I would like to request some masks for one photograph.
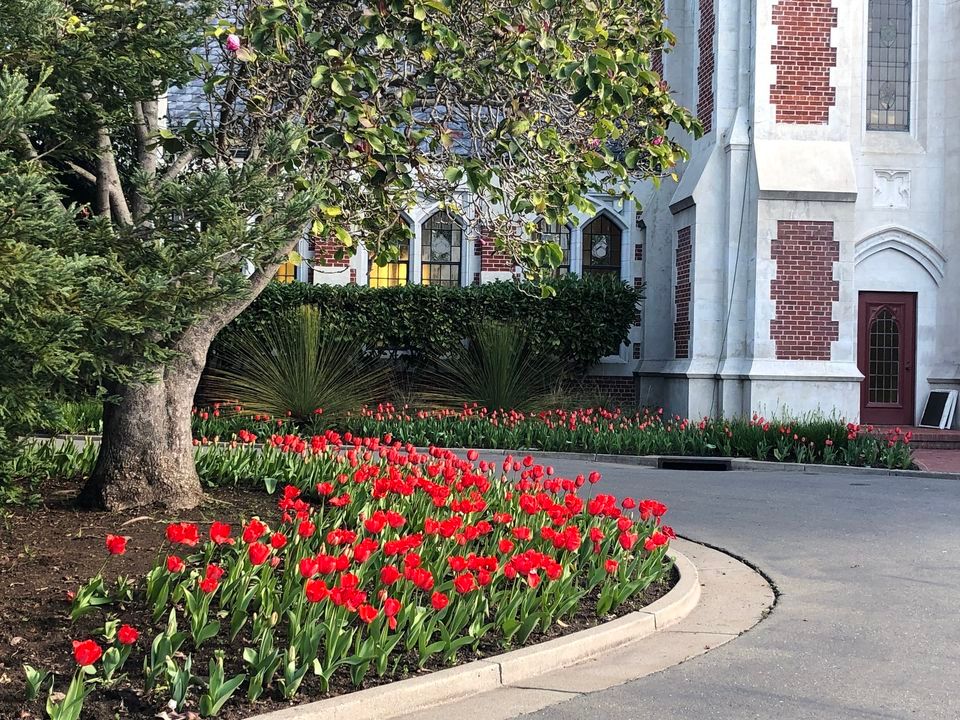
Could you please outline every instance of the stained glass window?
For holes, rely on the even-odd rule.
[[[422,284],[455,287],[461,285],[461,264],[463,244],[463,227],[447,211],[438,211],[425,222],[422,229],[421,245],[422,259]]]
[[[607,215],[601,214],[584,227],[582,235],[582,265],[584,274],[591,273],[600,274],[604,273],[613,274],[619,277],[621,273],[621,250],[622,232],[619,226]]]
[[[912,4],[911,0],[869,0],[867,100],[867,129],[882,131],[910,131]]]

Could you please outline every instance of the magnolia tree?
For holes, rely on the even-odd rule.
[[[85,206],[63,208],[73,227],[62,253],[89,256],[111,290],[111,319],[121,296],[128,320],[93,338],[97,381],[108,391],[100,456],[83,497],[111,509],[155,503],[182,508],[200,500],[190,427],[193,398],[212,338],[258,296],[305,234],[338,239],[349,253],[361,242],[382,262],[396,255],[409,232],[401,217],[420,194],[446,203],[526,268],[531,279],[546,278],[562,256],[561,249],[530,232],[537,217],[563,222],[573,209],[590,211],[589,194],[601,192],[628,199],[636,180],[666,175],[684,153],[668,129],[699,133],[695,119],[675,102],[651,64],[653,54],[674,41],[664,24],[661,0],[254,0],[231,2],[154,0],[14,0],[0,33],[3,70],[49,96],[50,110],[28,120],[8,149],[21,163],[44,168],[61,182],[60,192]],[[167,98],[179,96],[177,87],[200,99],[184,117],[167,117]],[[48,235],[35,242],[56,251],[59,239]]]

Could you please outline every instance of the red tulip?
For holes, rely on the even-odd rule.
[[[270,553],[270,547],[258,542],[248,545],[248,555],[252,564],[258,566],[265,562]]]
[[[469,573],[465,573],[458,576],[454,579],[454,586],[457,592],[461,594],[469,593],[475,586],[475,579],[473,575]]]
[[[169,573],[179,573],[185,568],[185,564],[182,559],[175,555],[169,555],[166,560],[166,566]]]
[[[166,536],[169,542],[176,544],[180,544],[191,547],[196,546],[199,542],[199,533],[197,524],[182,522],[169,524],[166,529]]]
[[[244,542],[248,543],[254,543],[268,531],[268,527],[257,518],[252,518],[244,528],[242,537]]]
[[[320,602],[329,596],[330,592],[326,584],[323,580],[308,580],[305,585],[305,594],[309,602],[315,603]]]
[[[387,618],[392,618],[398,614],[402,606],[399,600],[389,597],[384,602],[384,613]]]
[[[118,629],[117,638],[120,643],[124,645],[130,645],[135,644],[139,637],[139,631],[129,625],[123,625]]]
[[[81,641],[73,640],[73,652],[76,663],[81,666],[87,666],[92,665],[100,659],[103,653],[102,648],[92,639]]]
[[[108,534],[106,537],[106,547],[109,553],[113,555],[121,555],[125,553],[128,539],[127,537]]]
[[[368,604],[363,604],[359,606],[357,613],[362,621],[368,624],[372,623],[376,618],[379,612],[376,608]]]
[[[228,544],[233,544],[234,540],[230,538],[231,528],[229,524],[217,521],[216,521],[211,524],[209,531],[209,538],[217,545]]]
[[[433,608],[438,611],[442,610],[449,604],[449,600],[448,596],[440,592],[434,592],[431,597],[431,603]]]

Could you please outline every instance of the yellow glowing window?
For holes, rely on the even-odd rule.
[[[293,283],[296,279],[296,275],[297,265],[292,262],[284,262],[278,269],[275,277],[277,281],[286,284]]]
[[[369,267],[368,281],[369,287],[389,287],[402,286],[408,284],[409,258],[409,248],[401,247],[399,260],[380,266],[371,259]]]

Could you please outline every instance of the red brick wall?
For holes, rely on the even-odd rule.
[[[326,239],[313,236],[310,240],[310,246],[314,254],[315,263],[330,267],[347,267],[349,264],[349,255],[344,252],[343,258],[338,260],[336,257],[336,251],[341,250],[346,251],[343,245],[338,239]]]
[[[771,61],[777,68],[777,82],[771,88],[771,103],[776,105],[776,119],[779,124],[827,124],[829,120],[829,108],[835,105],[836,90],[830,85],[830,69],[836,66],[837,52],[831,45],[831,29],[837,26],[838,12],[832,5],[832,0],[782,0],[773,8],[773,21],[777,26],[777,44],[772,48]]]
[[[716,29],[715,8],[715,0],[700,0],[699,5],[700,24],[698,35],[699,58],[698,63],[698,90],[697,115],[703,125],[705,133],[709,133],[712,129],[714,106],[714,91],[713,87],[715,64],[714,38]]]
[[[584,380],[585,388],[593,390],[603,395],[608,400],[619,406],[627,408],[637,406],[637,385],[633,376],[620,377],[614,376],[587,376]]]
[[[509,255],[497,252],[493,238],[481,237],[478,241],[480,260],[480,268],[482,272],[514,272],[516,266],[513,260]]]
[[[675,322],[674,327],[675,349],[675,358],[689,358],[690,325],[691,277],[692,250],[691,237],[691,227],[685,227],[678,231],[675,265],[676,269],[675,300]]]
[[[839,282],[833,278],[834,265],[839,259],[839,242],[834,239],[833,222],[795,221],[779,221],[777,238],[772,241],[771,257],[777,264],[777,274],[771,285],[771,298],[776,304],[775,319],[771,321],[771,337],[776,343],[777,359],[831,360],[831,343],[839,338],[838,322],[832,319],[832,302],[839,300]]]

